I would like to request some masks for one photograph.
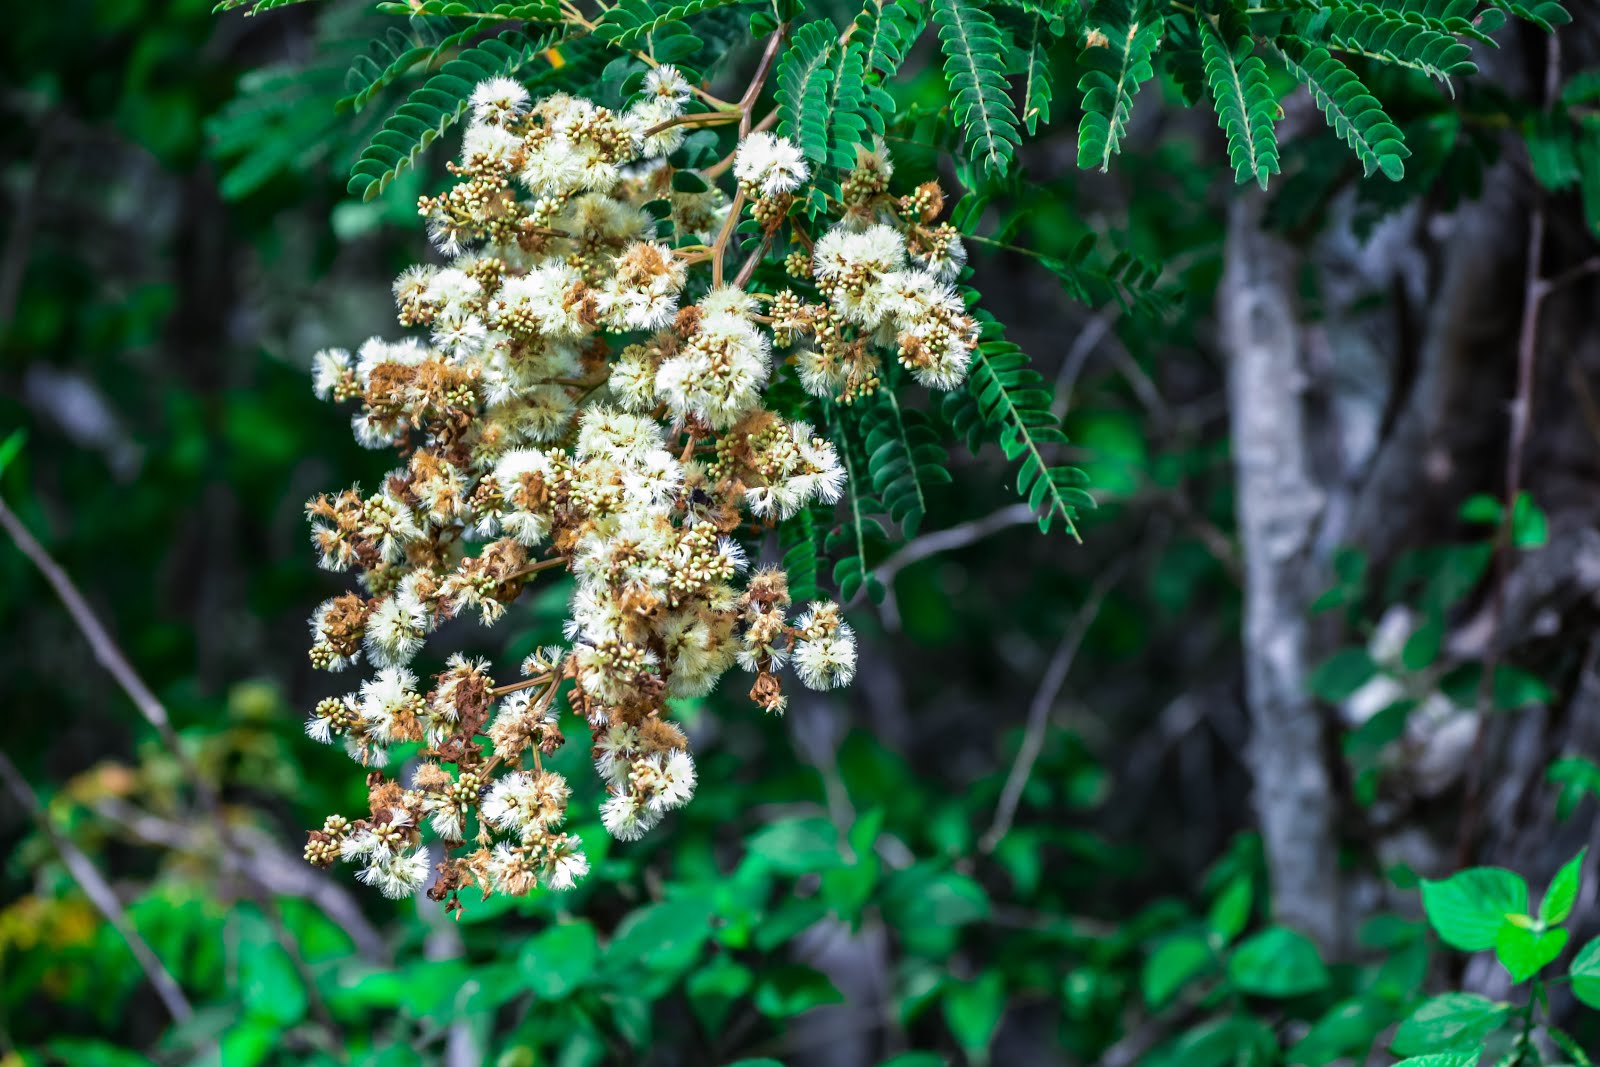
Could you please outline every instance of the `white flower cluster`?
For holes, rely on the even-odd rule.
[[[311,617],[313,664],[336,672],[367,659],[378,671],[350,695],[321,701],[306,732],[380,768],[394,745],[421,744],[424,760],[408,787],[374,774],[366,819],[332,818],[309,837],[307,859],[361,863],[361,878],[393,896],[417,891],[430,880],[423,827],[447,846],[429,893],[454,901],[461,888],[514,894],[570,886],[589,869],[577,838],[563,830],[572,787],[541,762],[564,742],[555,708],[562,686],[592,733],[605,828],[632,841],[691,798],[697,775],[684,733],[666,717],[667,700],[705,695],[736,665],[756,675],[750,697],[769,712],[786,706],[778,671],[790,664],[801,683],[820,690],[849,684],[857,662],[854,634],[834,603],[814,604],[794,619],[783,573],[749,566],[741,540],[813,503],[838,500],[846,477],[835,447],[810,426],[766,408],[776,348],[798,345],[798,375],[810,391],[848,401],[877,382],[877,348],[892,349],[920,382],[945,389],[961,381],[977,329],[949,285],[952,238],[929,225],[931,193],[889,198],[886,156],[864,158],[845,219],[818,238],[807,260],[818,302],[708,283],[692,269],[727,250],[693,242],[733,230],[723,192],[681,193],[663,157],[681,144],[690,86],[669,65],[649,73],[637,103],[620,113],[559,93],[534,103],[513,79],[491,79],[474,91],[455,185],[418,205],[442,262],[407,269],[393,286],[400,322],[428,336],[317,353],[311,371],[317,396],[358,405],[352,428],[364,446],[401,448],[404,460],[370,493],[355,487],[308,504],[320,565],[358,574],[362,588],[324,602]],[[409,667],[443,621],[469,614],[495,624],[541,571],[557,568],[574,576],[566,646],[541,650],[522,664],[519,680],[497,684],[487,662],[454,655],[428,686]],[[775,235],[810,170],[793,142],[756,132],[732,156],[732,171],[759,224]],[[680,247],[662,241],[646,203],[666,201]]]

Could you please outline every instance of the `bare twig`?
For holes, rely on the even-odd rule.
[[[897,629],[899,621],[898,611],[893,592],[893,580],[902,569],[922,559],[976,542],[1010,526],[1027,524],[1036,521],[1036,516],[1026,503],[1017,503],[1001,509],[987,516],[915,538],[889,557],[873,571],[886,591],[880,611],[887,627]],[[858,606],[866,595],[864,586],[846,607],[852,609]]]
[[[90,645],[96,660],[109,672],[158,734],[190,783],[202,808],[215,825],[218,843],[224,853],[240,852],[217,792],[182,745],[165,708],[128,661],[68,575],[5,503],[0,499],[0,526],[47,580]],[[275,903],[256,881],[244,879],[247,894],[257,903],[304,985],[312,1014],[335,1040],[339,1031],[299,947],[284,925]]]
[[[1529,220],[1524,281],[1524,305],[1518,334],[1515,392],[1509,411],[1510,423],[1501,514],[1492,548],[1494,568],[1483,668],[1477,692],[1478,725],[1467,767],[1462,813],[1457,842],[1458,865],[1470,866],[1476,845],[1482,813],[1487,743],[1493,697],[1493,679],[1499,665],[1506,603],[1506,588],[1511,568],[1512,526],[1516,501],[1521,492],[1523,464],[1531,419],[1537,359],[1538,326],[1542,304],[1554,285],[1542,273],[1547,226],[1547,205],[1537,189]],[[1545,101],[1547,109],[1553,101],[1559,85],[1559,46],[1555,37],[1549,39],[1545,78]]]
[[[257,835],[247,830],[235,834],[241,849],[223,852],[220,859],[226,872],[254,882],[268,892],[307,900],[350,936],[360,956],[374,962],[385,962],[388,954],[380,933],[365,916],[354,898],[338,885],[264,834]],[[158,816],[117,797],[102,797],[91,802],[90,809],[134,842],[205,858],[211,843],[189,826]]]
[[[966,546],[1012,526],[1028,524],[1036,521],[1036,515],[1027,504],[1018,502],[1000,509],[986,516],[918,537],[909,542],[879,565],[875,571],[879,580],[887,584],[904,568],[927,557]]]
[[[0,524],[20,550],[47,580],[89,643],[96,660],[109,672],[147,720],[158,730],[169,747],[177,748],[177,740],[165,708],[139,677],[64,571],[33,536],[4,501],[0,499]]]
[[[777,58],[778,52],[787,29],[787,23],[779,25],[771,35],[758,67],[738,105],[740,113],[740,122],[739,135],[741,140],[750,135],[752,114],[755,104]]]
[[[109,884],[90,859],[71,839],[56,829],[35,792],[4,752],[0,752],[0,777],[17,800],[30,814],[42,832],[49,838],[68,871],[95,907],[123,939],[174,1021],[185,1022],[193,1016],[193,1009],[179,985],[134,927]]]
[[[1003,787],[990,827],[979,841],[979,849],[986,853],[993,851],[1010,829],[1032,769],[1044,745],[1050,714],[1077,653],[1105,598],[1128,569],[1129,555],[1125,554],[1101,573],[1069,625],[1045,671],[1031,704],[1023,739]]]

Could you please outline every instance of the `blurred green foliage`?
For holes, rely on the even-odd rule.
[[[132,955],[18,804],[0,824],[0,1064],[532,1064],[854,1062],[913,1067],[942,1063],[1324,1064],[1456,1048],[1521,1021],[1504,1005],[1476,1006],[1443,1029],[1425,983],[1447,965],[1419,912],[1368,916],[1355,960],[1323,960],[1305,937],[1276,923],[1236,758],[1241,722],[1208,733],[1199,771],[1169,763],[1158,718],[1191,681],[1231,687],[1239,608],[1228,441],[1217,420],[1218,367],[1168,356],[1200,350],[1221,269],[1220,152],[1195,134],[1132,142],[1111,186],[1073,173],[1074,138],[1030,145],[1027,176],[960,173],[972,194],[964,207],[1003,248],[974,244],[978,283],[1005,305],[1015,340],[1041,356],[1071,402],[1063,429],[1098,498],[1077,557],[1012,523],[986,541],[909,562],[887,581],[892,610],[864,616],[865,655],[884,664],[854,704],[796,703],[787,720],[763,719],[721,694],[679,709],[702,752],[697,799],[646,842],[619,846],[595,823],[577,826],[596,873],[571,893],[469,904],[457,922],[430,905],[355,897],[353,918],[317,894],[350,892],[295,866],[298,830],[365,797],[344,756],[302,741],[302,711],[322,695],[303,661],[303,614],[334,586],[312,566],[300,509],[311,491],[383,471],[306,387],[304,357],[325,340],[385,326],[386,277],[413,257],[414,195],[437,186],[442,162],[431,154],[366,204],[345,196],[349,167],[408,89],[460,44],[458,24],[417,18],[373,52],[395,23],[354,2],[219,19],[195,0],[70,0],[10,11],[0,55],[6,83],[0,429],[8,433],[0,494],[77,581],[171,713],[186,751],[221,792],[226,816],[280,875],[264,910],[215,828],[195,819],[182,768],[114,687],[24,556],[0,550],[4,750],[40,792],[48,818],[104,871],[135,928],[192,999],[194,1017],[171,1025]],[[1488,667],[1449,653],[1441,628],[1484,580],[1500,506],[1469,500],[1459,538],[1418,549],[1376,580],[1352,549],[1320,604],[1359,638],[1314,671],[1314,692],[1335,705],[1384,676],[1400,694],[1343,739],[1356,799],[1371,804],[1410,715],[1437,689],[1470,703]],[[1459,127],[1488,105],[1468,87],[1458,108],[1380,72],[1373,75],[1413,150],[1402,184],[1360,187],[1359,217],[1374,220],[1410,198],[1473,196],[1494,147]],[[1046,733],[1010,831],[984,847],[1039,676],[1103,571],[1125,552],[1138,561],[1089,621],[1069,704]],[[890,136],[907,175],[946,173],[958,134],[938,66],[919,56],[893,88],[901,116]],[[1312,227],[1347,170],[1331,130],[1297,139],[1272,210],[1287,228]],[[951,462],[953,487],[930,494],[930,530],[1014,507],[1013,472],[988,455]],[[1569,187],[1591,127],[1581,83],[1559,123],[1527,127],[1551,188]],[[1104,266],[1125,252],[1164,266],[1172,308],[1121,311]],[[521,608],[500,632],[509,658],[557,638],[565,607],[559,588]],[[1427,916],[1448,946],[1497,950],[1519,981],[1541,950],[1501,936],[1507,908],[1489,908],[1493,940],[1464,942],[1430,905]],[[1504,662],[1488,676],[1493,707],[1508,712],[1549,698],[1548,681]],[[1550,767],[1565,817],[1600,788],[1600,769],[1576,756]],[[1367,639],[1383,611],[1400,603],[1419,617],[1397,659],[1379,659]],[[1505,525],[1520,547],[1549,539],[1543,512],[1519,499]],[[1091,328],[1112,336],[1118,366],[1086,369],[1071,340]],[[1575,995],[1596,1002],[1593,944],[1569,968]],[[1057,86],[1078,83],[1074,46],[1047,53]],[[1143,92],[1175,104],[1196,86],[1169,74]],[[582,788],[597,789],[572,745],[553,759]],[[1581,1017],[1565,1055],[1578,1064],[1600,1031]],[[405,78],[373,78],[416,48]],[[1397,868],[1392,879],[1416,904],[1416,875]]]

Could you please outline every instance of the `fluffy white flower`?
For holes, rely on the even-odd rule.
[[[378,861],[360,871],[357,876],[362,882],[378,887],[385,897],[397,899],[413,895],[423,888],[428,879],[430,867],[427,848],[419,848],[413,851]]]
[[[523,275],[505,278],[491,305],[495,327],[512,332],[536,331],[543,336],[564,340],[577,340],[593,330],[585,320],[583,302],[576,294],[581,279],[576,270],[561,262],[550,262],[537,267]]]
[[[522,139],[501,126],[484,124],[469,127],[463,137],[461,157],[469,163],[477,159],[482,159],[494,165],[509,169],[513,164],[514,158],[523,145]]]
[[[575,847],[565,847],[546,863],[546,885],[553,890],[562,891],[572,888],[578,881],[589,873],[590,867],[586,855]]]
[[[347,350],[339,348],[320,349],[312,358],[311,375],[314,396],[321,400],[328,400],[339,383],[353,367],[352,357]]]
[[[563,777],[551,772],[536,773],[521,771],[502,777],[493,785],[481,808],[482,817],[498,829],[528,836],[539,833],[559,824],[564,816],[570,789]]]
[[[660,815],[649,808],[639,796],[629,793],[620,793],[607,799],[601,807],[601,816],[604,827],[613,837],[623,841],[634,841],[639,839],[659,822]]]
[[[676,356],[663,362],[657,373],[656,388],[672,412],[680,418],[693,414],[703,419],[715,429],[727,429],[760,404],[760,394],[770,372],[770,341],[767,335],[737,315],[727,312],[705,316],[695,334]]]
[[[423,645],[428,631],[428,613],[420,603],[397,594],[384,599],[368,618],[364,641],[364,646],[369,659],[378,667],[400,667],[410,662]]]
[[[681,104],[687,101],[692,91],[689,82],[673,64],[662,64],[647,71],[644,77],[642,93],[648,98],[669,101]]]
[[[738,147],[733,169],[735,177],[742,185],[758,191],[764,197],[794,192],[809,176],[809,170],[800,148],[790,139],[763,132],[756,132],[749,135]]]
[[[477,83],[469,99],[473,122],[480,124],[505,125],[526,113],[530,99],[528,91],[519,83],[510,77],[497,77]]]
[[[379,741],[387,743],[395,739],[397,727],[407,718],[413,718],[422,700],[415,691],[416,675],[402,667],[384,667],[375,677],[364,682],[361,687],[358,711],[369,732]]]
[[[809,688],[820,690],[836,688],[848,685],[855,673],[857,654],[856,642],[852,630],[847,623],[840,622],[835,633],[797,641],[793,656],[793,663],[800,680]]]
[[[482,350],[488,339],[488,329],[480,318],[461,309],[452,308],[434,318],[432,336],[434,344],[444,352],[459,359],[477,354]]]

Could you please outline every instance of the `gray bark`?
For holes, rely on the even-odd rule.
[[[1334,819],[1336,800],[1323,752],[1323,724],[1319,708],[1306,691],[1305,678],[1315,658],[1308,605],[1325,584],[1316,546],[1325,495],[1315,480],[1303,394],[1306,380],[1303,344],[1293,305],[1299,257],[1281,240],[1261,230],[1259,197],[1236,200],[1231,216],[1220,309],[1222,340],[1229,359],[1230,415],[1234,446],[1238,527],[1244,559],[1244,660],[1247,701],[1254,730],[1248,754],[1278,918],[1312,937],[1327,951],[1338,952],[1343,927]]]

